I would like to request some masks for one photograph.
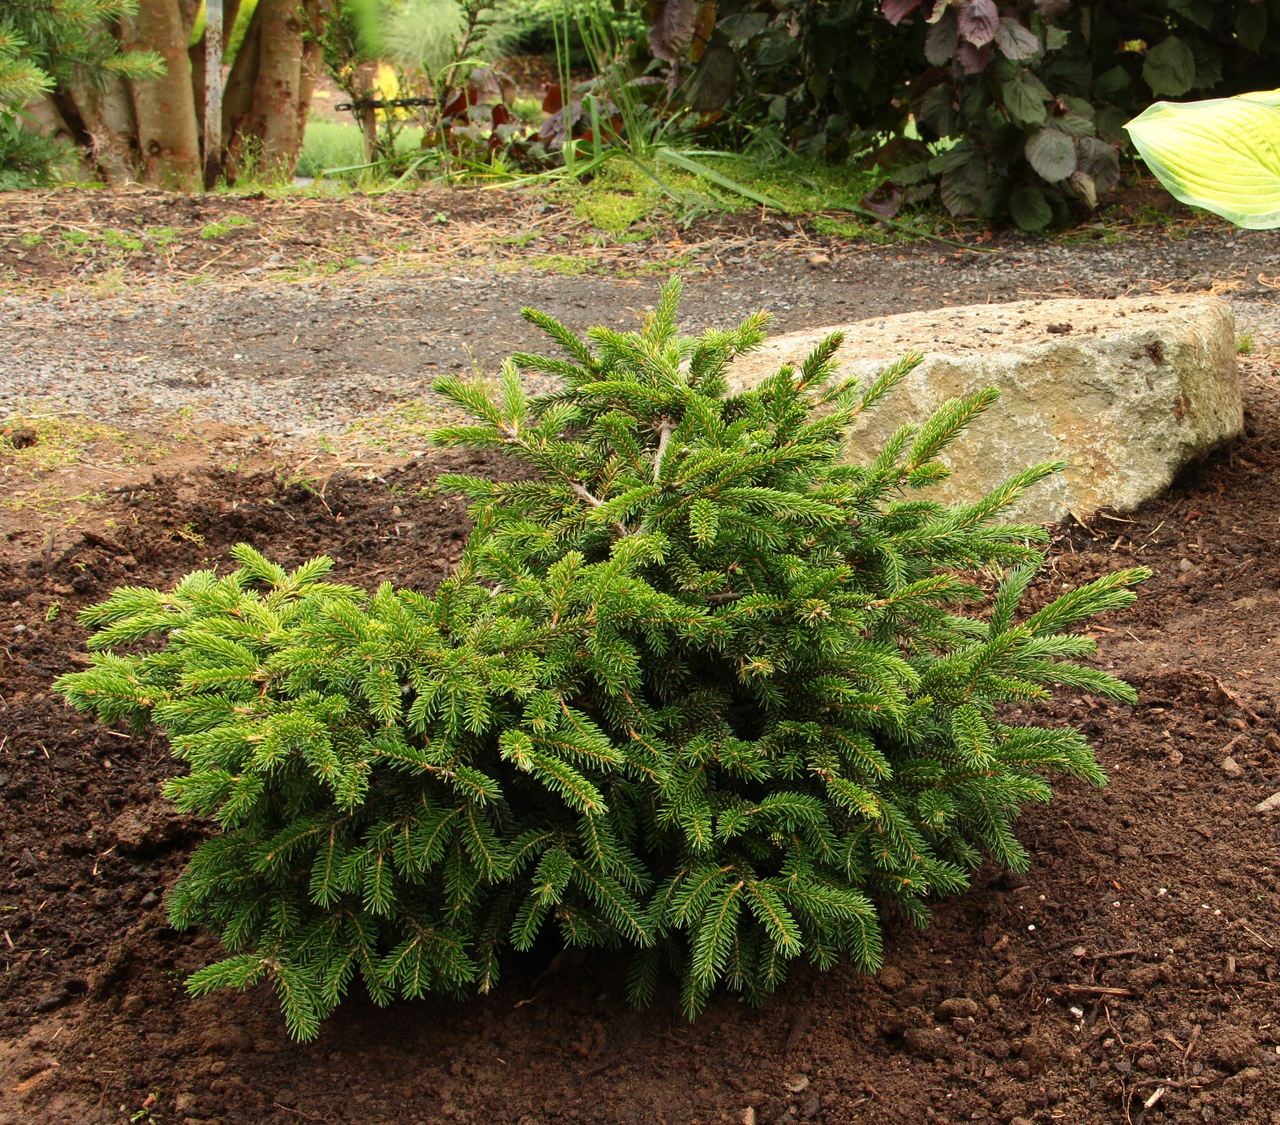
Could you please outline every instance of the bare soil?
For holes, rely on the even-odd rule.
[[[157,793],[175,767],[162,740],[111,731],[66,709],[48,685],[84,658],[76,612],[121,583],[167,585],[196,566],[227,565],[229,547],[245,539],[288,565],[327,552],[345,581],[433,588],[457,556],[467,529],[462,504],[432,486],[444,469],[508,473],[506,463],[457,455],[329,452],[260,428],[216,429],[201,415],[185,441],[171,431],[137,437],[165,415],[142,412],[124,438],[86,437],[96,454],[29,462],[8,433],[0,464],[19,498],[55,480],[66,499],[87,481],[100,496],[51,509],[31,502],[3,509],[0,544],[0,1122],[663,1122],[1280,1122],[1280,816],[1253,810],[1280,787],[1280,555],[1280,387],[1275,246],[1211,226],[1127,234],[1128,267],[1088,237],[1067,247],[1012,240],[980,270],[948,250],[830,245],[780,251],[767,278],[749,262],[708,267],[691,281],[694,321],[725,320],[772,292],[787,294],[786,327],[826,323],[868,306],[928,307],[952,301],[1065,290],[1091,295],[1179,285],[1225,293],[1256,337],[1243,359],[1248,431],[1139,512],[1059,526],[1041,595],[1138,561],[1155,570],[1136,606],[1097,625],[1103,663],[1140,689],[1135,708],[1061,695],[1051,713],[1089,734],[1112,781],[1103,791],[1067,782],[1051,805],[1027,810],[1017,829],[1034,860],[1026,878],[983,868],[969,893],[939,904],[929,931],[890,924],[885,968],[875,977],[802,971],[761,1010],[722,997],[692,1026],[681,1019],[673,991],[641,1014],[625,1007],[621,963],[607,958],[516,961],[496,995],[465,1004],[436,1000],[377,1009],[360,998],[346,1004],[309,1046],[289,1042],[269,990],[188,1000],[182,979],[218,954],[213,940],[167,928],[162,897],[205,828],[176,816]],[[480,272],[478,285],[542,292],[576,317],[613,323],[630,287],[615,274],[555,281]],[[81,340],[49,341],[53,298],[40,287],[11,290],[9,307],[42,325],[40,371],[71,370]],[[242,310],[324,297],[308,285],[231,287],[211,291]],[[397,282],[406,304],[435,307],[444,282],[429,275]],[[493,353],[524,345],[507,301],[495,303]],[[118,199],[78,196],[87,224],[110,227]],[[0,385],[32,374],[14,355],[0,358]],[[282,369],[302,360],[284,344],[286,311],[273,337]],[[356,284],[362,300],[388,296],[377,276]],[[346,328],[376,342],[380,322],[354,318]],[[112,301],[151,300],[156,291],[128,289]],[[107,322],[105,348],[131,338]],[[727,232],[765,246],[768,231]]]

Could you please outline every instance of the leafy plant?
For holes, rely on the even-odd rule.
[[[781,208],[779,201],[717,169],[710,161],[727,154],[698,145],[691,135],[691,114],[672,97],[677,71],[671,66],[667,81],[657,76],[636,49],[636,41],[620,39],[616,28],[589,5],[576,5],[566,14],[557,37],[557,59],[561,80],[549,89],[542,107],[548,115],[539,132],[549,149],[560,154],[563,164],[542,174],[543,178],[580,181],[594,176],[614,161],[623,160],[690,216],[707,209],[711,201],[705,193],[681,191],[673,181],[695,177],[714,192],[767,207]],[[592,78],[574,82],[569,69],[571,26],[594,60]]]
[[[515,92],[510,82],[490,65],[504,42],[496,23],[496,0],[345,0],[326,26],[322,42],[326,66],[336,83],[350,95],[352,112],[361,125],[365,140],[365,159],[325,171],[348,173],[378,169],[404,178],[423,169],[439,173],[458,157],[465,163],[486,158],[513,143],[524,129],[508,103]],[[407,126],[421,136],[417,153],[404,152]],[[379,72],[390,74],[389,89],[380,89]]]
[[[910,15],[926,27],[922,49],[929,67],[912,80],[908,98],[924,139],[956,141],[899,173],[900,183],[936,183],[943,203],[952,214],[994,217],[1007,213],[1022,229],[1040,230],[1065,213],[1067,203],[1091,207],[1118,182],[1123,121],[1151,94],[1176,96],[1222,85],[1225,67],[1243,73],[1262,64],[1269,40],[1267,6],[1248,0],[1218,5],[1202,0],[1141,0],[1123,7],[1072,0],[882,0],[885,17],[897,23]]]
[[[650,6],[653,55],[691,72],[685,98],[715,128],[728,131],[739,144],[779,144],[808,155],[844,160],[880,149],[897,170],[898,194],[879,202],[888,209],[933,195],[953,214],[1012,219],[1024,229],[1042,229],[1074,205],[1090,207],[1117,183],[1124,122],[1152,97],[1262,86],[1280,44],[1280,0],[1137,0],[1121,5],[1073,0],[751,0],[665,0]]]
[[[995,522],[1008,503],[1059,466],[1033,466],[976,503],[948,508],[917,492],[948,474],[937,456],[996,399],[988,390],[952,402],[856,465],[841,462],[848,424],[892,389],[918,359],[907,356],[865,389],[835,374],[837,334],[751,391],[729,393],[727,363],[762,340],[765,316],[691,340],[676,335],[677,283],[671,282],[640,333],[592,329],[584,341],[543,313],[524,314],[563,349],[562,359],[519,353],[504,365],[498,390],[444,378],[436,387],[474,419],[438,432],[441,444],[506,449],[538,474],[508,483],[450,474],[439,482],[470,497],[475,526],[459,565],[433,596],[384,584],[373,594],[326,580],[331,563],[319,558],[289,573],[242,545],[233,573],[194,572],[169,592],[126,587],[81,616],[95,630],[93,666],[57,681],[69,701],[110,721],[159,724],[190,771],[166,787],[183,812],[212,820],[221,832],[201,845],[167,900],[172,924],[217,931],[230,955],[190,978],[194,993],[273,980],[292,1034],[309,1038],[359,975],[374,1000],[492,989],[507,949],[528,949],[548,930],[564,945],[631,950],[630,998],[646,1002],[668,968],[682,981],[684,1011],[693,1018],[720,985],[761,1001],[800,957],[825,969],[846,958],[868,971],[881,963],[881,912],[895,910],[923,925],[931,898],[960,890],[984,854],[1020,870],[1029,859],[1010,828],[1022,803],[1049,799],[1049,772],[1104,782],[1088,743],[1075,730],[1006,723],[1000,705],[1041,701],[1055,684],[1131,701],[1130,687],[1077,659],[1095,644],[1071,629],[1094,614],[1129,603],[1144,570],[1118,571],[1026,613],[1018,607],[1041,562],[1042,529]],[[563,388],[528,400],[520,371],[557,375]],[[965,573],[996,579],[988,597]]]
[[[1245,94],[1232,98],[1183,103],[1157,102],[1125,126],[1147,165],[1169,191],[1182,202],[1209,210],[1248,230],[1280,228],[1280,90]]]
[[[780,147],[810,158],[841,160],[865,152],[878,134],[899,132],[906,119],[899,99],[915,66],[909,29],[899,30],[882,19],[873,0],[803,3],[792,0],[724,0],[716,5],[699,0],[661,0],[651,6],[649,43],[655,57],[669,64],[671,85],[682,78],[685,101],[702,116],[703,125],[719,142],[773,156]]]

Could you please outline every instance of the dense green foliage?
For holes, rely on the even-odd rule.
[[[945,507],[916,492],[947,475],[937,455],[995,399],[989,390],[950,403],[861,464],[842,463],[847,428],[913,366],[910,356],[864,389],[833,371],[838,336],[744,394],[728,393],[726,362],[762,340],[763,315],[692,340],[676,336],[674,282],[639,334],[593,329],[585,342],[545,315],[525,314],[564,348],[564,359],[518,354],[504,366],[497,391],[447,378],[437,388],[476,419],[439,432],[440,442],[509,450],[541,475],[509,484],[455,474],[440,481],[470,497],[475,526],[459,565],[433,596],[385,585],[372,594],[326,582],[323,558],[289,573],[242,546],[234,573],[195,572],[170,592],[124,587],[81,618],[95,629],[93,667],[62,677],[57,687],[80,709],[165,729],[189,772],[166,787],[182,811],[214,820],[222,832],[199,847],[167,902],[173,925],[216,930],[231,956],[194,974],[193,992],[274,979],[292,1033],[309,1037],[359,974],[374,999],[492,988],[506,949],[529,949],[545,930],[567,945],[632,949],[631,998],[646,1001],[666,968],[678,974],[691,1018],[722,985],[758,1000],[784,981],[790,962],[880,964],[880,912],[894,909],[924,924],[930,898],[959,890],[984,855],[1020,869],[1028,858],[1010,829],[1022,803],[1049,799],[1048,772],[1104,781],[1088,744],[1076,731],[1005,723],[999,705],[1044,700],[1051,684],[1132,700],[1130,687],[1073,659],[1094,651],[1091,638],[1068,631],[1095,613],[1129,603],[1143,570],[1117,571],[1025,615],[1018,606],[1041,561],[1041,529],[995,522],[1003,507],[1057,466],[1033,466],[973,505]],[[529,401],[519,371],[557,374],[564,389]],[[963,573],[983,575],[989,597]]]
[[[110,30],[112,23],[136,9],[136,0],[28,0],[5,5],[0,15],[0,190],[49,182],[57,164],[67,159],[70,149],[22,127],[21,111],[28,101],[53,89],[57,83],[78,75],[92,81],[101,74],[112,72],[142,78],[158,74],[161,66],[158,56],[143,52],[122,53]]]
[[[701,26],[698,17],[709,9],[701,0],[664,0],[656,6],[655,25],[667,29],[662,56],[696,61],[688,96],[698,108],[726,115],[740,141],[753,132],[771,132],[793,149],[838,160],[889,137],[903,139],[913,124],[924,142],[897,177],[909,200],[937,191],[947,209],[956,215],[1010,216],[1023,228],[1042,229],[1073,201],[1090,207],[1118,181],[1123,122],[1158,97],[1237,92],[1274,85],[1273,61],[1280,52],[1280,0],[1133,0],[1124,4],[1050,0],[721,0]]]

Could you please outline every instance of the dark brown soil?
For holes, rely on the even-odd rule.
[[[671,270],[709,270],[747,258],[754,262],[783,263],[793,257],[814,267],[828,265],[847,248],[848,239],[823,234],[820,214],[791,218],[759,210],[703,216],[690,224],[676,214],[648,215],[623,237],[600,230],[569,209],[548,203],[545,193],[514,189],[499,192],[425,185],[417,190],[374,194],[270,196],[262,192],[184,196],[142,188],[114,191],[0,192],[0,281],[27,291],[88,285],[109,293],[126,284],[160,280],[179,285],[231,278],[251,283],[358,274],[373,266],[389,274],[493,266],[508,272],[532,266],[563,274],[602,273],[661,276]],[[1180,240],[1188,231],[1223,229],[1222,221],[1177,203],[1154,181],[1134,177],[1109,197],[1105,209],[1061,238],[1083,244],[1158,232]],[[975,221],[944,229],[936,217],[924,225],[951,238],[914,245],[926,258],[970,248],[979,253],[1027,242],[1014,231],[988,231]],[[824,217],[850,223],[850,213],[834,211]]]
[[[1074,584],[1135,560],[1155,569],[1138,605],[1098,626],[1104,662],[1141,689],[1136,708],[1062,697],[1053,713],[1089,733],[1112,780],[1105,791],[1064,783],[1054,804],[1028,811],[1018,829],[1035,862],[1028,878],[983,869],[968,894],[940,904],[930,931],[890,927],[886,966],[877,977],[802,971],[761,1011],[723,997],[693,1026],[683,1022],[671,992],[642,1014],[625,1007],[620,963],[608,959],[516,964],[495,996],[469,1003],[346,1004],[310,1046],[290,1043],[269,990],[189,1001],[182,979],[217,953],[211,940],[168,929],[161,899],[202,829],[171,814],[156,787],[175,768],[161,739],[124,736],[71,713],[48,689],[52,678],[79,662],[85,638],[74,613],[119,583],[167,584],[197,565],[226,563],[229,546],[246,539],[286,563],[329,552],[344,580],[432,588],[456,556],[466,527],[460,503],[429,488],[439,470],[465,463],[458,457],[413,462],[376,479],[332,478],[322,495],[271,476],[189,472],[111,494],[109,534],[67,532],[69,548],[13,533],[0,556],[0,767],[3,882],[0,1120],[16,1122],[560,1122],[1280,1121],[1280,818],[1253,812],[1280,784],[1277,647],[1280,643],[1280,402],[1273,371],[1253,369],[1247,381],[1248,434],[1137,514],[1058,529],[1050,582]]]

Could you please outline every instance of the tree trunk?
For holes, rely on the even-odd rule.
[[[188,54],[191,66],[194,105],[199,108],[205,104],[205,74],[207,51],[206,41],[208,36],[203,34],[199,40],[189,45]],[[221,53],[225,67],[228,43],[240,8],[240,0],[224,0],[223,7]],[[201,135],[203,147],[203,131]]]
[[[206,53],[204,90],[195,103],[202,106],[202,143],[204,154],[204,188],[211,191],[219,179],[223,163],[222,113],[223,5],[222,0],[206,0]]]
[[[52,96],[43,95],[28,103],[22,111],[22,116],[38,132],[70,142],[75,146],[79,157],[78,178],[85,180],[93,179],[97,171],[86,157],[85,149],[79,145],[82,135],[74,114],[71,121]]]
[[[97,84],[78,78],[56,93],[54,101],[89,161],[95,165],[97,173],[110,185],[119,186],[138,181],[137,127],[132,96],[127,81],[116,76],[109,76]]]
[[[157,51],[164,59],[166,71],[159,79],[131,83],[136,121],[142,181],[171,190],[198,191],[201,185],[201,164],[199,138],[187,41],[189,33],[178,0],[140,0],[136,14],[121,26],[126,48]]]
[[[229,170],[242,175],[252,169],[270,179],[289,179],[301,150],[304,128],[322,55],[316,34],[322,18],[320,0],[259,0],[226,88],[224,99],[224,133],[229,139]]]
[[[123,47],[158,51],[164,59],[167,73],[157,81],[133,83],[110,75],[96,85],[77,80],[58,90],[52,99],[72,135],[107,182],[114,185],[140,181],[174,190],[199,191],[204,165],[201,140],[206,81],[204,36],[195,49],[189,43],[199,0],[140,0],[137,14],[119,27]],[[224,90],[221,129],[229,179],[252,172],[273,178],[289,178],[297,161],[322,53],[319,42],[329,0],[260,0]],[[241,0],[224,0],[223,48],[232,29]]]

